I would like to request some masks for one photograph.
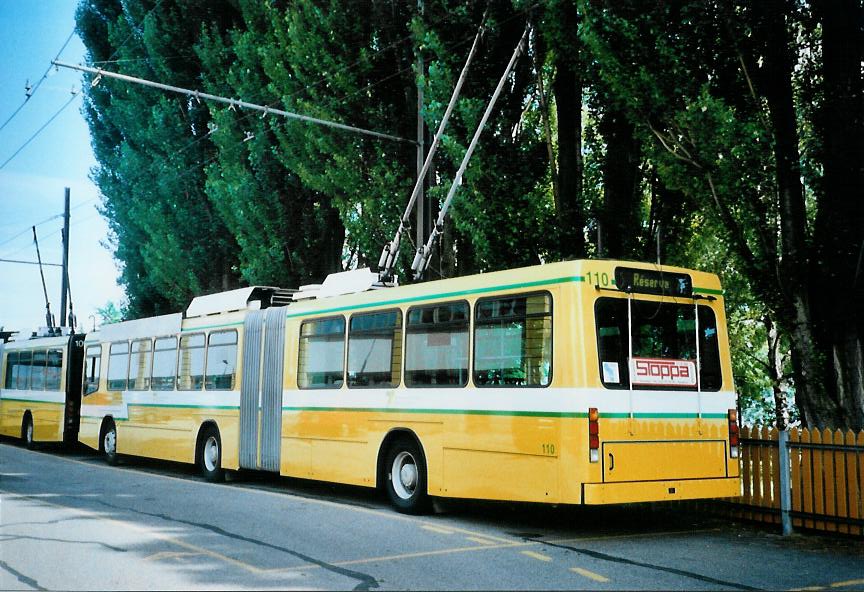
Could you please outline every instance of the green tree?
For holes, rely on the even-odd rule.
[[[842,191],[830,197],[812,187],[814,226],[808,227],[806,192],[802,186],[796,111],[792,81],[795,58],[791,32],[795,14],[786,3],[674,3],[647,10],[640,3],[583,2],[590,24],[585,35],[599,61],[604,78],[627,105],[630,118],[655,136],[653,156],[665,185],[684,192],[723,228],[724,239],[760,301],[764,303],[791,342],[796,400],[808,424],[859,427],[864,426],[864,392],[861,387],[861,328],[853,251],[862,245],[862,212],[859,206],[845,207],[843,220],[827,213],[840,202],[858,204]],[[860,70],[852,77],[849,65],[830,64],[826,56],[823,72],[838,70],[838,79],[845,76],[846,83],[837,83],[835,99],[847,107],[829,116],[862,111],[848,108],[860,103]],[[858,154],[860,139],[847,131],[826,127],[822,137]],[[841,26],[833,33],[847,43],[860,64],[860,39]],[[860,24],[860,3],[847,3],[846,19]],[[848,164],[846,170],[856,187],[861,171]],[[836,231],[830,238],[820,230],[829,217]],[[843,11],[833,5],[823,18],[823,25]],[[842,278],[853,289],[829,288]],[[847,122],[853,131],[860,128],[860,116]],[[828,261],[825,252],[841,254]]]

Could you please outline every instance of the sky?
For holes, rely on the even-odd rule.
[[[42,263],[62,263],[61,231],[65,187],[70,188],[71,204],[69,267],[72,300],[79,325],[90,331],[99,320],[97,309],[112,301],[119,306],[126,299],[122,289],[116,282],[119,272],[110,248],[107,223],[96,209],[100,202],[98,190],[89,179],[90,171],[96,164],[91,148],[88,127],[81,113],[82,99],[80,92],[66,108],[11,160],[12,156],[68,102],[73,88],[80,91],[82,82],[81,73],[66,69],[53,69],[16,115],[0,132],[0,259],[37,261],[31,226],[36,225]],[[73,30],[77,0],[0,0],[0,126],[26,101],[25,84],[36,86]],[[0,327],[25,334],[45,325],[45,300],[38,266],[0,261]],[[59,267],[45,266],[44,272],[51,312],[60,320],[61,275]],[[84,62],[85,48],[76,34],[58,57],[60,61],[76,64]]]

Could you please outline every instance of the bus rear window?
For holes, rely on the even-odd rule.
[[[696,325],[695,311],[692,305],[636,300],[632,300],[632,320],[628,323],[628,299],[599,298],[595,307],[600,378],[605,387],[613,389],[629,389],[633,369],[632,385],[634,389],[654,390],[658,389],[697,390],[696,363]],[[699,355],[701,366],[701,391],[715,391],[720,389],[722,381],[720,365],[716,319],[713,311],[708,306],[699,306]],[[628,364],[629,346],[627,337],[628,325],[632,326],[632,347],[633,359]]]

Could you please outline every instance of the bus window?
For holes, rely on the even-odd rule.
[[[47,355],[47,350],[33,350],[32,353],[30,373],[30,390],[45,390],[45,378]]]
[[[17,389],[17,378],[19,370],[18,368],[19,360],[19,352],[10,352],[7,354],[6,365],[6,372],[4,388],[9,389]]]
[[[204,381],[205,345],[205,337],[203,333],[182,336],[180,340],[179,359],[177,374],[178,378],[178,390],[200,390],[203,386]]]
[[[150,339],[133,341],[131,347],[131,361],[129,381],[129,390],[148,390],[150,387],[150,378],[152,358],[152,342]]]
[[[696,324],[693,305],[632,300],[632,343],[634,363],[638,374],[642,373],[640,364],[646,367],[644,379],[634,375],[633,389],[672,388],[682,390],[696,390],[697,386],[695,373],[696,353]],[[629,345],[627,337],[628,317],[627,299],[599,298],[595,307],[601,380],[606,388],[625,389],[630,386],[630,368],[627,362]],[[701,390],[719,390],[721,385],[719,351],[717,340],[716,318],[709,307],[699,306],[700,360],[702,368]],[[676,374],[681,373],[680,377],[663,376],[665,372]]]
[[[205,388],[209,390],[230,390],[234,388],[236,372],[237,344],[237,330],[229,330],[210,333],[208,341]]]
[[[458,387],[465,386],[468,381],[469,313],[468,302],[457,302],[409,309],[406,326],[405,384],[410,387],[454,386]]]
[[[25,390],[29,389],[31,366],[32,351],[19,351],[19,358],[18,366],[17,387],[18,390]]]
[[[176,337],[156,338],[154,351],[152,375],[152,390],[174,390],[177,359],[177,341]]]
[[[722,379],[716,317],[713,310],[706,306],[698,306],[700,338],[701,385],[703,390],[710,391],[719,391],[722,385]]]
[[[84,375],[84,396],[97,391],[99,387],[101,359],[101,345],[87,346],[86,353]]]
[[[349,388],[364,387],[396,387],[400,380],[402,331],[401,311],[393,311],[355,315],[350,320],[348,339],[348,384]]]
[[[344,381],[344,357],[345,323],[344,316],[302,322],[300,333],[298,371],[298,387],[311,389],[318,388],[340,388]]]
[[[63,349],[49,349],[47,353],[47,360],[45,384],[45,389],[55,391],[61,390],[62,365],[63,357]]]
[[[127,383],[129,368],[129,346],[128,342],[118,342],[110,345],[107,385],[108,390],[113,391],[127,390]]]
[[[522,296],[497,297],[478,300],[475,310],[475,328],[474,381],[477,386],[548,386],[551,380],[552,340],[551,296],[547,293]]]

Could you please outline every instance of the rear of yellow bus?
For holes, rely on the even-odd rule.
[[[577,461],[581,503],[601,504],[730,497],[740,494],[738,424],[722,289],[717,276],[690,270],[626,262],[585,261],[577,290],[581,293],[584,385],[582,426],[574,434],[585,440]]]

